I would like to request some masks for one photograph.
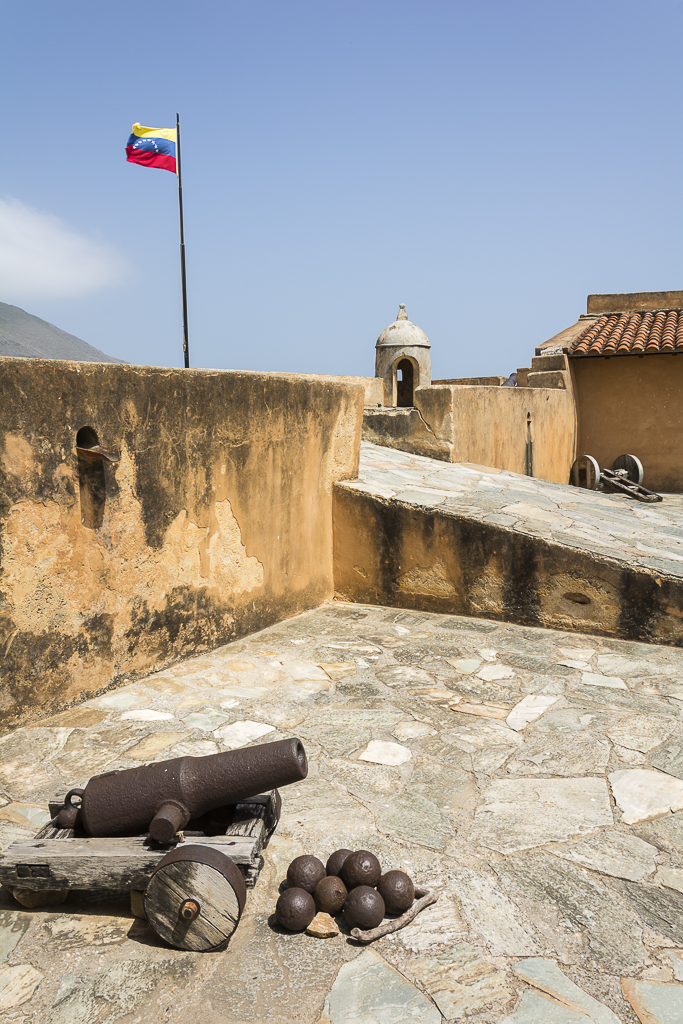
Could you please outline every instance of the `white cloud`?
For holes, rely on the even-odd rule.
[[[126,268],[122,257],[111,247],[92,240],[81,234],[59,218],[26,205],[15,199],[0,200],[0,300],[9,301],[31,298],[70,298],[82,296],[118,283],[124,277]]]

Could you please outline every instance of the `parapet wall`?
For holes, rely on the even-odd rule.
[[[414,409],[385,408],[364,410],[363,440],[446,461],[471,463],[520,473],[556,482],[567,483],[572,463],[575,457],[576,419],[572,389],[526,387],[520,388],[474,385],[434,385],[415,389]]]
[[[1,721],[8,724],[40,708],[48,712],[181,657],[215,647],[324,602],[332,596],[332,484],[356,476],[364,392],[362,386],[288,375],[171,369],[27,359],[1,359],[0,366],[0,638]],[[78,456],[75,435],[84,426],[94,430],[101,445],[121,451],[118,463]]]

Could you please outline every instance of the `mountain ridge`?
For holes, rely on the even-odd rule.
[[[0,356],[9,357],[37,358],[116,363],[124,362],[102,352],[81,339],[30,313],[19,307],[0,302]]]

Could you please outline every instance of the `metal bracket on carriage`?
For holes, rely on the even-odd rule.
[[[635,455],[620,455],[614,462],[611,469],[600,468],[596,459],[588,454],[576,459],[572,466],[570,474],[570,484],[586,489],[616,491],[642,502],[649,503],[662,502],[663,496],[642,486],[644,472],[642,464]]]

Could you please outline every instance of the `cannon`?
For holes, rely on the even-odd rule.
[[[277,788],[305,780],[309,768],[302,741],[294,738],[202,757],[183,757],[95,776],[82,788],[63,789],[48,802],[52,818],[33,839],[16,841],[0,857],[0,880],[21,902],[29,893],[31,906],[39,906],[41,891],[49,904],[65,899],[70,890],[130,890],[135,915],[144,916],[159,937],[176,948],[198,952],[224,948],[237,927],[245,904],[247,887],[253,886],[264,863],[261,854],[277,824],[282,806]]]
[[[92,837],[125,837],[147,832],[159,843],[167,843],[193,819],[197,819],[213,810],[238,803],[265,791],[282,787],[305,779],[309,769],[303,745],[299,739],[293,738],[201,757],[187,756],[124,770],[116,770],[93,777],[84,789],[74,788],[69,791],[57,819],[59,828],[81,828]],[[80,805],[73,805],[74,798],[80,798]]]

